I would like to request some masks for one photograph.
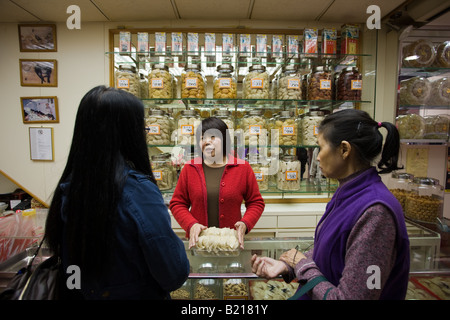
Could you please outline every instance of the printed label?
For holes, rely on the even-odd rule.
[[[163,175],[162,171],[153,171],[153,173],[155,180],[159,181],[163,180]]]
[[[120,89],[125,89],[123,88],[129,89],[129,79],[127,78],[120,78],[118,79],[117,80],[117,88]]]
[[[283,126],[282,129],[282,135],[293,135],[295,134],[295,130],[294,126]]]
[[[231,78],[219,78],[219,88],[231,88]]]
[[[163,78],[153,78],[155,79],[151,79],[151,88],[156,89],[163,89],[164,85],[164,83]]]
[[[319,132],[319,126],[315,125],[313,127],[313,135],[317,136]]]
[[[181,134],[186,135],[193,135],[194,133],[194,126],[192,125],[181,125],[180,130],[181,128]]]
[[[351,90],[362,90],[362,80],[351,80]]]
[[[261,126],[257,125],[250,125],[249,128],[249,134],[252,135],[260,135],[262,130]]]
[[[300,89],[300,79],[288,79],[288,84],[287,88],[290,89]]]
[[[250,87],[253,88],[263,88],[264,80],[261,78],[253,78],[252,80],[251,78],[251,83]]]
[[[331,90],[331,80],[321,79],[320,82],[320,89],[323,90]]]
[[[285,176],[285,177],[287,181],[292,181],[297,180],[297,173],[299,172],[295,171],[286,171]]]
[[[262,181],[264,180],[264,176],[263,172],[254,172],[256,180],[258,181]]]
[[[186,78],[185,81],[185,87],[188,88],[197,88],[198,86],[198,79],[196,78]]]
[[[155,135],[160,134],[160,125],[150,125],[146,127],[147,129],[147,133],[151,135]]]

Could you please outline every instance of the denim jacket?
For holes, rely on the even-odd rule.
[[[92,282],[83,279],[83,273],[81,269],[81,291],[85,299],[161,299],[170,298],[169,292],[177,289],[185,282],[189,274],[189,262],[182,240],[172,231],[169,213],[157,186],[145,176],[129,168],[122,198],[119,202],[116,235],[118,240],[110,266],[105,272],[104,276]],[[64,267],[68,267],[63,248],[62,259]],[[63,195],[62,202],[62,208],[64,208],[67,196]],[[63,190],[68,187],[68,182],[61,185]],[[66,220],[62,209],[62,221]]]

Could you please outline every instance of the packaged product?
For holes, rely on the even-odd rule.
[[[424,119],[420,115],[414,114],[409,114],[405,115],[401,115],[396,118],[396,126],[399,131],[400,139],[422,139],[425,131],[425,123]]]
[[[342,26],[341,31],[341,54],[358,54],[359,52],[359,26],[355,25],[347,24]]]
[[[304,30],[303,49],[303,56],[308,57],[317,57],[318,49],[318,33],[317,29],[310,29],[308,28]]]
[[[431,93],[431,82],[426,78],[418,76],[408,79],[400,81],[399,102],[402,105],[422,105],[426,103]]]
[[[426,39],[420,39],[407,45],[403,48],[403,63],[405,67],[421,68],[426,67],[430,67],[434,62],[436,56],[436,52],[435,48],[433,44],[430,40]]]

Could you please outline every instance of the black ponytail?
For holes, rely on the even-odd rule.
[[[339,111],[326,116],[319,126],[319,130],[323,135],[324,139],[329,142],[332,146],[337,147],[345,140],[353,146],[357,153],[362,163],[371,164],[381,152],[381,159],[378,163],[379,173],[387,173],[400,168],[397,166],[400,143],[399,134],[396,127],[392,124],[388,122],[375,122],[366,111],[351,109],[347,109]],[[381,127],[386,128],[388,132],[385,143],[383,148],[383,137],[379,131]]]

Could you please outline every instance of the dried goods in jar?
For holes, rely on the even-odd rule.
[[[250,67],[249,71],[244,78],[243,85],[243,99],[268,99],[269,97],[270,85],[269,80],[269,76],[264,65],[254,65]]]
[[[268,141],[267,133],[267,123],[264,114],[264,110],[250,110],[243,118],[241,122],[240,126],[243,131],[244,137],[244,141],[245,145],[267,145],[267,139]]]
[[[302,144],[306,146],[314,146],[318,144],[317,138],[318,134],[318,129],[320,124],[324,118],[322,111],[312,111],[305,115],[301,119],[301,130]]]
[[[203,99],[206,98],[206,80],[202,74],[199,65],[195,64],[188,64],[185,71],[181,74],[181,98],[199,98]]]
[[[287,100],[291,99],[296,100],[302,100],[302,86],[301,75],[298,71],[295,65],[289,65],[284,68],[283,72],[278,80],[277,99],[283,100]]]
[[[214,80],[213,87],[213,99],[233,99],[237,98],[237,83],[235,79],[232,74],[233,70],[233,66],[228,64],[224,64],[217,67],[217,71],[218,73]]]
[[[406,115],[401,115],[396,118],[396,126],[399,132],[400,139],[422,139],[425,129],[425,122],[423,118],[419,115],[415,114],[410,114]]]
[[[437,46],[437,53],[435,63],[436,66],[444,68],[450,68],[450,41],[445,41]]]
[[[148,82],[149,98],[154,99],[169,99],[173,98],[174,87],[174,80],[172,75],[169,71],[167,66],[163,64],[156,64],[148,76]]]
[[[123,64],[125,65],[120,65],[118,69],[115,73],[115,87],[122,90],[127,91],[136,96],[136,97],[140,97],[140,82],[138,77],[136,73],[136,69],[135,66]]]
[[[450,119],[448,115],[435,115],[433,116],[428,116],[424,117],[425,125],[425,131],[423,137],[425,139],[442,139],[447,140],[449,135],[450,123]]]
[[[399,103],[403,105],[421,105],[426,103],[430,96],[431,92],[431,85],[430,81],[426,78],[417,76],[409,79],[403,80],[400,83],[399,99]]]
[[[196,139],[195,135],[197,130],[201,123],[201,118],[195,110],[183,110],[179,119],[177,123],[177,138],[178,144],[196,144]]]
[[[289,155],[285,155],[282,159],[279,160],[279,170],[277,174],[277,188],[280,190],[290,191],[293,190],[300,190],[300,163],[296,156]]]
[[[406,67],[420,68],[432,66],[436,56],[436,52],[435,48],[433,44],[430,40],[426,39],[420,39],[408,45],[403,48],[403,62]]]
[[[433,106],[450,106],[450,78],[445,77],[439,78],[431,82],[431,92],[427,104]]]
[[[339,75],[336,86],[336,100],[350,100],[357,101],[361,100],[362,82],[362,76],[356,67],[348,67],[342,71]]]
[[[160,110],[151,110],[149,116],[145,120],[147,136],[146,135],[147,144],[152,145],[167,145],[171,143],[171,136],[173,128],[173,121],[164,111]]]
[[[318,66],[313,69],[313,72],[309,75],[308,80],[308,87],[307,94],[308,100],[332,100],[332,84],[331,86],[332,78],[332,74],[322,66]]]
[[[296,146],[298,143],[298,118],[296,118],[293,112],[289,111],[281,111],[277,117],[273,121],[273,125],[270,132],[272,135],[271,140],[271,144],[278,140],[278,145],[283,146]]]

